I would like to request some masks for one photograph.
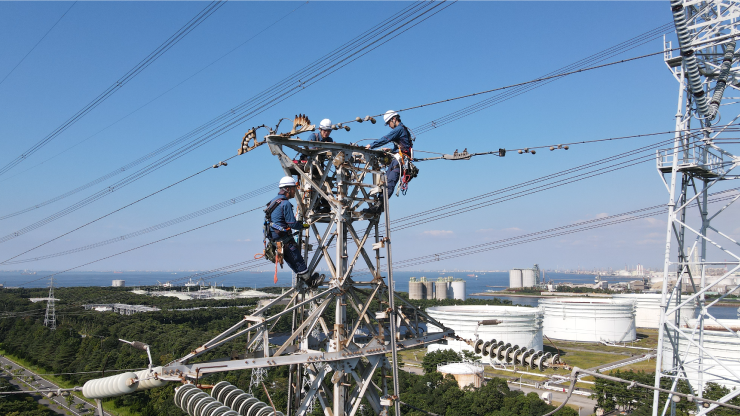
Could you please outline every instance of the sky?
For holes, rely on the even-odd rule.
[[[94,203],[0,244],[0,262],[66,233],[236,154],[247,129],[303,113],[316,123],[325,117],[338,122],[532,80],[671,21],[668,2],[458,2],[267,110],[236,124],[208,143]],[[403,2],[228,2],[128,83],[37,152],[0,177],[0,217],[37,205],[115,170],[198,127],[256,95],[409,5]],[[78,2],[71,8],[69,2],[0,2],[0,37],[6,40],[0,65],[0,94],[0,167],[8,163],[67,121],[207,6],[205,2]],[[678,86],[659,55],[566,77],[418,136],[415,151],[451,153],[456,149],[475,152],[541,146],[673,130]],[[497,240],[665,203],[667,192],[651,161],[395,232],[393,242],[395,261]],[[398,218],[542,177],[670,138],[657,136],[570,146],[570,150],[479,157],[466,161],[419,161],[420,175],[411,182],[408,195],[391,199],[391,215]],[[230,160],[228,166],[207,171],[19,257],[42,256],[114,238],[170,220],[277,182],[283,174],[276,158],[264,147]],[[665,217],[660,216],[420,266],[424,269],[469,269],[502,270],[539,263],[541,268],[661,267],[665,242]],[[78,269],[83,270],[207,270],[250,259],[262,249],[262,211],[258,210]],[[0,265],[0,270],[64,270],[264,205],[274,194],[270,192],[179,224],[102,247],[36,262]],[[0,222],[0,236],[6,236],[57,213],[131,173],[133,169],[69,197]],[[486,98],[481,96],[403,112],[403,122],[412,129]],[[351,132],[333,132],[334,141],[348,142],[381,137],[389,130],[381,124],[354,123]],[[662,51],[661,38],[603,62],[607,62]],[[740,236],[734,206],[725,224],[731,236]]]

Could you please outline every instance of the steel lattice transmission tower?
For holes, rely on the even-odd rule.
[[[44,326],[46,326],[53,330],[57,329],[56,328],[55,301],[54,294],[53,279],[53,276],[50,280],[49,287],[50,287],[47,301],[47,305],[44,322]]]
[[[740,362],[717,356],[705,342],[706,325],[710,322],[715,328],[722,327],[733,336],[740,336],[710,314],[708,309],[740,286],[729,279],[740,267],[739,244],[722,227],[728,225],[723,216],[740,195],[732,195],[722,207],[709,207],[708,190],[719,191],[727,180],[740,178],[732,172],[740,163],[740,159],[721,147],[729,145],[723,139],[740,117],[734,101],[737,97],[724,97],[726,92],[740,92],[740,67],[735,43],[740,39],[740,10],[738,1],[691,1],[671,0],[671,5],[680,53],[674,53],[672,43],[666,43],[665,61],[679,85],[674,147],[658,151],[657,166],[669,194],[660,324],[656,368],[655,387],[670,380],[671,391],[680,383],[687,383],[695,394],[696,415],[701,416],[714,409],[716,405],[704,406],[700,399],[708,382],[737,383],[740,378]],[[676,403],[671,395],[662,406],[656,390],[653,403],[653,416],[676,413]],[[680,315],[680,307],[697,304],[699,313],[696,321]],[[733,285],[726,294],[710,302],[706,298],[707,292],[725,285]],[[740,393],[739,387],[719,401],[726,402]],[[723,269],[722,275],[710,276],[708,272]],[[726,124],[718,125],[722,115]]]
[[[304,115],[294,121],[292,132],[282,134],[270,130],[264,141],[257,141],[254,128],[245,135],[240,155],[266,143],[286,174],[300,179],[295,203],[298,213],[310,227],[295,237],[312,273],[322,263],[329,279],[314,289],[295,279],[293,287],[187,355],[163,367],[160,378],[173,381],[195,380],[207,374],[237,370],[289,366],[287,415],[305,415],[317,401],[326,416],[355,416],[365,400],[377,415],[400,414],[398,381],[397,350],[416,347],[455,335],[452,331],[394,293],[388,203],[384,192],[377,192],[385,187],[384,167],[391,163],[392,157],[382,152],[350,144],[303,141],[292,136],[315,129]],[[198,357],[233,341],[245,338],[246,349],[226,360],[199,362]],[[281,320],[290,324],[291,332],[278,337],[269,333]],[[381,203],[385,208],[383,213],[363,213],[363,208]],[[443,328],[440,332],[427,333],[427,325]]]

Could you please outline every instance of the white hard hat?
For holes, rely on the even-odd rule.
[[[285,176],[280,180],[279,184],[279,188],[290,187],[295,187],[296,185],[296,181],[290,176]]]
[[[330,130],[332,129],[331,120],[329,119],[324,119],[320,122],[319,129],[324,130]]]
[[[398,116],[398,114],[396,111],[392,110],[389,110],[383,115],[384,123],[387,125],[392,118],[396,116]]]

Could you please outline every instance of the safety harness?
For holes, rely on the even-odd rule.
[[[407,194],[409,181],[418,176],[419,170],[412,162],[413,158],[413,142],[415,139],[408,128],[404,125],[404,127],[409,137],[410,146],[406,153],[399,145],[399,152],[393,155],[399,163],[400,169],[400,184],[396,194],[400,191],[403,195]]]
[[[265,218],[263,226],[263,237],[264,250],[262,254],[255,255],[255,258],[265,258],[271,263],[275,263],[275,270],[274,283],[277,283],[277,279],[278,263],[283,269],[283,245],[285,239],[291,237],[290,228],[284,228],[278,224],[271,222],[271,215],[283,202],[288,200],[283,197],[274,200],[268,203],[265,210]],[[287,237],[285,236],[273,240],[271,232],[273,228],[280,233],[288,233]]]

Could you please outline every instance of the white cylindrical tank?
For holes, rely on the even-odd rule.
[[[424,287],[422,282],[410,281],[409,284],[409,298],[412,299],[417,300],[424,299],[423,294],[423,289]]]
[[[460,388],[462,388],[469,385],[473,387],[478,388],[482,386],[484,375],[484,367],[481,363],[465,362],[456,362],[437,366],[437,371],[443,375],[451,374],[456,380]]]
[[[123,280],[112,280],[112,287],[125,287],[125,281]]]
[[[714,382],[732,390],[740,386],[740,380],[731,373],[740,374],[740,338],[736,335],[727,331],[724,327],[711,320],[704,320],[703,347],[707,353],[702,355],[702,367],[699,366],[700,351],[698,347],[682,336],[678,336],[678,343],[681,356],[685,357],[683,366],[689,382],[695,390],[703,390],[707,382]],[[666,370],[671,370],[673,351],[670,343],[666,340],[664,344],[664,357],[662,367]],[[722,319],[718,321],[733,331],[740,331],[740,320]],[[683,325],[683,329],[690,335],[692,330],[698,326],[698,320],[694,319]],[[695,331],[692,340],[698,344],[699,340],[699,332]],[[721,365],[708,355],[709,354],[720,361]]]
[[[466,299],[466,283],[463,279],[459,279],[454,281],[450,282],[450,298],[465,301]]]
[[[443,300],[447,299],[448,283],[449,282],[435,282],[435,299],[442,300]]]
[[[83,385],[82,392],[85,397],[89,399],[98,399],[114,397],[132,393],[137,390],[138,384],[137,378],[135,374],[130,372],[120,374],[103,378],[90,380]]]
[[[569,341],[592,342],[619,342],[632,341],[636,339],[634,303],[631,299],[563,298],[540,300],[539,304],[544,314],[544,334],[550,338]]]
[[[472,305],[463,305],[459,306],[442,306],[427,308],[425,312],[445,326],[454,330],[456,335],[464,339],[471,340],[480,339],[488,342],[493,339],[538,350],[543,349],[543,338],[542,313],[539,308],[516,306]],[[496,325],[479,325],[479,321],[496,320],[501,321]],[[441,329],[429,324],[429,332],[439,332]],[[436,344],[432,344],[437,349],[444,349],[444,344],[438,348]],[[465,350],[473,350],[466,347]]]
[[[522,270],[520,269],[512,269],[509,273],[509,287],[512,288],[518,288],[522,287]]]
[[[427,281],[423,282],[423,291],[424,299],[434,299],[434,288],[435,282],[430,281]]]
[[[536,278],[535,271],[532,269],[523,269],[522,271],[521,269],[522,277],[522,287],[534,287],[536,284]]]
[[[635,304],[635,319],[636,327],[641,328],[652,328],[657,329],[659,325],[661,309],[660,305],[662,294],[614,294],[613,299],[633,300]],[[693,319],[696,315],[696,302],[691,302],[680,309],[680,318],[681,322]],[[670,322],[674,322],[675,314],[671,314],[666,317]]]

